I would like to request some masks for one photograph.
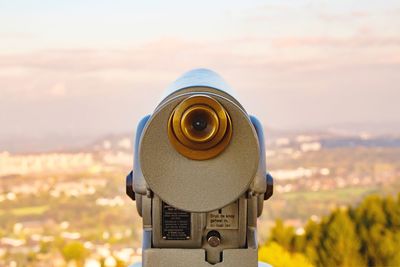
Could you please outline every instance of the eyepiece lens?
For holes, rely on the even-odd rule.
[[[193,128],[198,131],[204,131],[202,130],[206,129],[207,125],[207,120],[204,118],[200,116],[196,117],[195,117],[192,124]]]
[[[172,144],[178,152],[190,159],[199,160],[203,160],[213,158],[223,151],[229,143],[232,135],[232,129],[229,115],[221,104],[216,100],[211,97],[204,95],[195,95],[187,98],[177,105],[171,115],[168,124],[168,135]]]

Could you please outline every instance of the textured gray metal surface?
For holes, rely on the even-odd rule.
[[[255,229],[248,228],[249,233],[248,248],[244,249],[226,249],[223,253],[223,262],[216,264],[210,264],[205,261],[205,250],[201,249],[144,249],[142,257],[143,261],[143,267],[209,267],[213,266],[218,267],[270,267],[270,265],[264,263],[260,263],[257,261],[258,257],[258,249]],[[138,264],[134,267],[139,267],[142,265]]]
[[[150,117],[149,115],[148,115],[141,119],[141,120],[138,124],[136,131],[134,150],[134,159],[133,166],[134,164],[133,181],[133,188],[135,193],[144,195],[146,192],[147,187],[146,182],[143,176],[140,165],[139,152],[139,146],[142,133],[145,126]]]
[[[213,265],[205,261],[205,252],[201,249],[195,249],[191,250],[187,249],[148,249],[143,256],[143,266],[172,267],[209,267],[213,266],[218,267],[257,267],[258,265],[257,257],[258,249],[228,249],[223,252],[224,261]]]
[[[224,227],[219,228],[215,226],[209,226],[207,220],[207,214],[203,213],[192,213],[192,226],[190,239],[186,240],[164,240],[161,233],[162,229],[159,227],[153,227],[152,244],[152,248],[185,248],[190,249],[197,248],[197,249],[201,248],[205,250],[207,254],[207,261],[216,263],[220,261],[220,253],[226,249],[241,248],[245,248],[247,244],[247,200],[243,195],[236,203],[235,207],[236,211],[235,220],[237,221],[236,226],[231,229]],[[153,198],[153,225],[161,225],[162,223],[160,199],[155,195]],[[207,241],[207,233],[212,230],[217,230],[221,236],[222,242],[216,247],[212,247]],[[220,210],[213,213],[219,214]],[[224,213],[222,209],[221,214]]]
[[[137,194],[136,199],[138,211],[143,216],[143,267],[213,267],[270,267],[270,265],[257,262],[257,217],[261,214],[266,186],[265,173],[265,150],[262,126],[257,119],[250,117],[238,101],[233,97],[231,89],[219,75],[207,69],[198,69],[186,73],[171,85],[167,93],[150,117],[146,117],[139,123],[135,143],[135,160],[133,186]],[[189,160],[177,152],[172,146],[168,138],[167,129],[169,116],[179,102],[194,94],[207,94],[218,100],[231,116],[233,128],[232,142],[223,153],[213,159],[205,161]],[[161,200],[177,208],[192,212],[191,236],[185,240],[163,240]],[[218,229],[222,241],[217,249],[209,247],[208,236],[210,230],[214,230],[215,226],[207,227],[207,212],[217,210],[239,199],[242,200],[238,210],[240,215],[239,227],[230,229]],[[139,263],[130,267],[142,267]],[[224,255],[220,257],[221,250]]]
[[[191,87],[183,88],[175,91],[171,94],[166,97],[157,107],[156,110],[164,103],[175,97],[179,95],[191,93],[197,93],[201,92],[208,93],[216,93],[221,96],[226,98],[233,102],[244,111],[246,111],[245,110],[238,100],[228,93],[220,89],[216,88],[200,86],[193,86]]]
[[[184,88],[191,87],[201,86],[214,88],[220,90],[233,96],[234,95],[233,91],[229,85],[228,85],[224,79],[215,72],[211,70],[203,68],[198,68],[200,69],[195,69],[185,73],[167,88],[166,92],[165,97],[175,92]]]
[[[250,116],[251,121],[256,131],[258,137],[259,145],[259,149],[260,155],[258,168],[255,179],[254,179],[252,185],[251,183],[250,190],[253,192],[257,194],[263,194],[266,190],[266,181],[265,177],[266,169],[266,159],[264,137],[263,128],[261,123],[256,117],[252,116]]]
[[[212,265],[205,260],[205,249],[185,249],[179,248],[175,249],[167,248],[161,249],[151,248],[147,245],[151,242],[151,234],[144,232],[143,239],[144,244],[142,254],[143,263],[143,267],[209,267],[213,266],[220,267],[254,267],[261,266],[265,267],[265,265],[261,265],[257,262],[258,256],[258,249],[255,228],[248,228],[248,248],[240,249],[226,249],[223,253],[223,262]],[[141,267],[139,263],[134,267]]]
[[[257,134],[247,114],[234,103],[218,95],[210,95],[220,102],[231,116],[233,131],[232,139],[225,151],[215,158],[205,161],[194,161],[183,156],[173,148],[168,138],[167,129],[169,117],[176,105],[189,95],[184,95],[172,99],[157,110],[149,120],[143,132],[139,150],[141,169],[148,185],[152,191],[167,203],[179,209],[194,212],[207,212],[221,208],[237,199],[248,189],[254,178],[259,165],[259,147]]]
[[[259,262],[258,265],[258,267],[274,267],[266,263]],[[140,263],[136,263],[130,266],[128,267],[142,267],[142,264]],[[192,266],[195,267],[197,266]]]

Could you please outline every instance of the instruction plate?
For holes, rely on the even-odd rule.
[[[190,239],[191,231],[191,213],[177,209],[163,202],[162,207],[162,231],[163,239],[170,240],[185,240]]]
[[[207,215],[207,229],[238,229],[238,203],[237,201],[221,209],[211,212],[210,211]]]

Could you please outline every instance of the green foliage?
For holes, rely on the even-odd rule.
[[[313,266],[305,256],[299,253],[291,253],[275,242],[273,242],[265,246],[262,246],[259,250],[259,260],[270,264],[275,267],[311,267]]]
[[[364,266],[364,264],[359,253],[360,247],[360,242],[355,231],[355,226],[353,222],[346,211],[337,210],[328,217],[327,221],[323,223],[321,230],[320,240],[319,257],[318,266]]]
[[[64,258],[67,262],[71,261],[75,261],[79,264],[77,265],[82,265],[87,255],[87,251],[83,244],[80,242],[72,242],[67,244],[66,244],[61,251]]]
[[[354,210],[354,219],[357,223],[357,231],[362,244],[361,249],[361,253],[365,259],[369,266],[400,266],[400,260],[399,256],[400,246],[400,241],[399,237],[400,233],[400,226],[399,221],[400,211],[400,207],[399,203],[396,204],[392,197],[384,199],[374,196],[372,196],[365,199],[365,200],[359,207]]]
[[[51,250],[51,243],[49,242],[45,242],[41,241],[40,243],[40,247],[39,252],[42,253],[46,254],[47,253]]]
[[[316,266],[392,266],[400,266],[400,193],[396,199],[390,196],[385,198],[374,196],[367,197],[359,206],[353,209],[340,209],[333,211],[330,215],[323,218],[320,222],[309,220],[305,226],[304,230],[304,234],[299,235],[295,234],[293,227],[285,226],[282,221],[278,220],[275,226],[271,231],[271,236],[270,240],[273,244],[277,243],[284,252],[280,252],[290,258],[300,253],[306,257],[310,262]],[[260,254],[263,258],[272,264],[271,260],[275,260],[274,257],[263,255],[272,253],[272,249],[268,250],[264,249]],[[275,246],[273,249],[278,250]]]
[[[293,244],[292,241],[295,235],[294,228],[292,227],[285,227],[282,220],[278,219],[279,220],[276,220],[275,226],[271,231],[271,241],[273,241],[279,244],[285,249],[291,251],[292,251]]]
[[[319,247],[319,243],[321,238],[321,225],[316,222],[312,220],[309,220],[305,227],[305,234],[299,237],[304,239],[304,245],[303,247],[298,249],[298,251],[302,251],[309,258],[311,262],[315,263],[319,261],[319,256],[318,252],[315,248]]]

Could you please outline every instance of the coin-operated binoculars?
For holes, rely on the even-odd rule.
[[[214,72],[204,69],[197,69],[187,73],[173,83],[167,96],[161,101],[152,114],[143,118],[138,125],[134,147],[134,170],[127,176],[126,185],[127,194],[135,201],[138,212],[143,219],[143,267],[204,267],[214,265],[220,267],[247,267],[258,266],[257,221],[263,210],[263,202],[271,197],[273,185],[272,178],[266,171],[264,139],[262,125],[256,118],[249,115],[238,101],[232,96],[226,83]]]

